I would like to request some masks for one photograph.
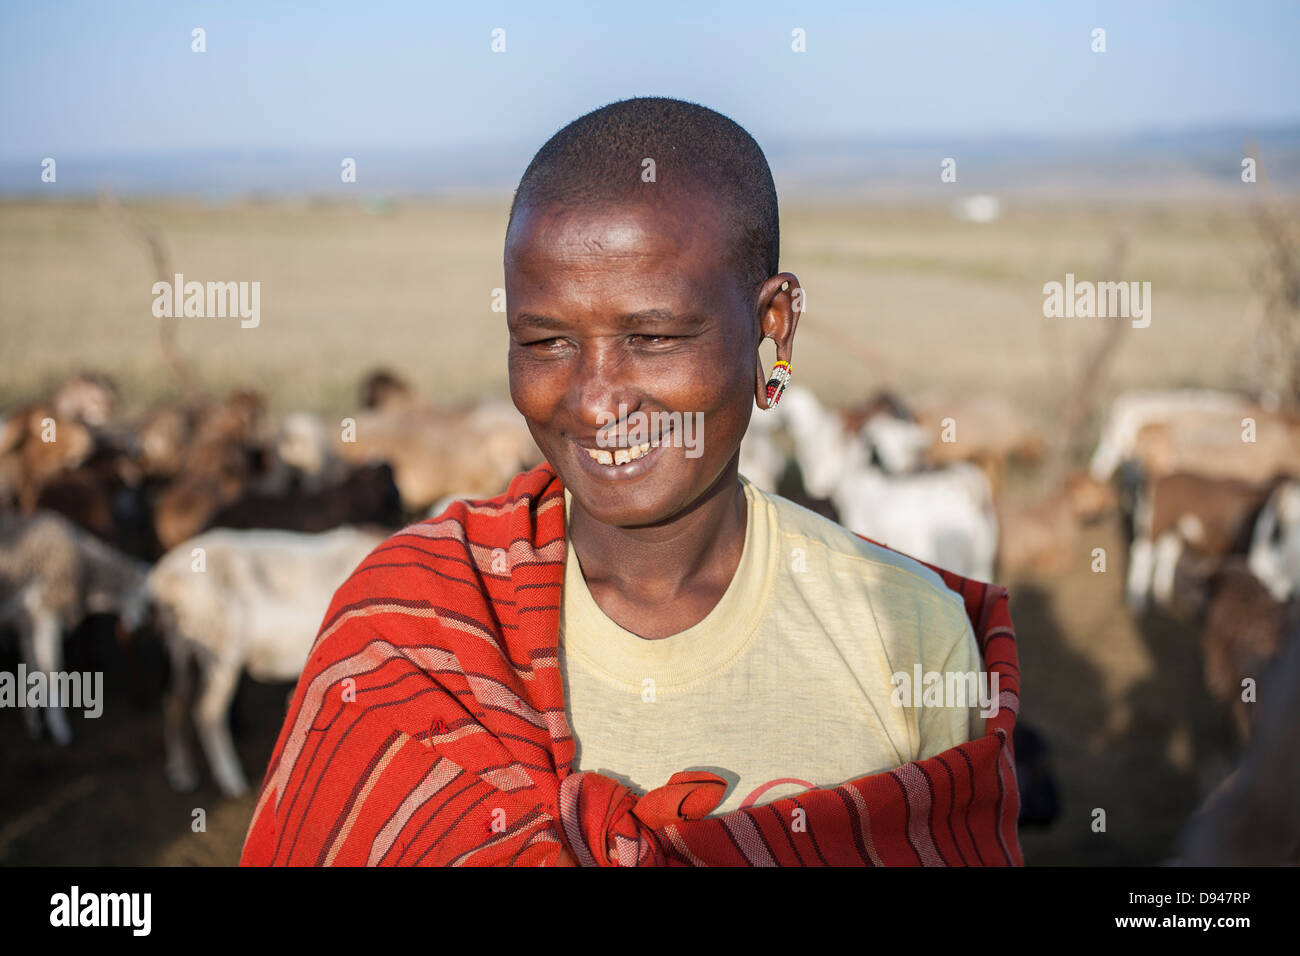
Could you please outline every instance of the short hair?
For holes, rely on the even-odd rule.
[[[556,132],[536,153],[521,178],[510,209],[507,232],[519,208],[558,205],[576,208],[633,200],[657,187],[676,190],[702,189],[717,200],[724,222],[730,229],[734,250],[730,259],[747,294],[754,294],[765,280],[779,271],[779,212],[775,186],[766,158],[754,138],[732,119],[699,104],[663,97],[637,97],[608,104],[580,117]],[[643,159],[655,160],[656,182],[642,182]]]

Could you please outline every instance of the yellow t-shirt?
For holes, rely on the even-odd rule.
[[[667,638],[647,640],[619,626],[594,603],[571,543],[568,549],[561,612],[559,655],[568,721],[576,742],[575,769],[597,771],[642,792],[664,784],[678,770],[710,770],[732,784],[714,815],[798,793],[811,786],[828,787],[933,755],[984,734],[980,706],[902,706],[902,683],[891,675],[943,674],[981,672],[981,657],[960,598],[933,572],[909,558],[878,548],[825,518],[742,479],[748,503],[745,544],[736,574],[717,605],[698,624]],[[566,526],[572,496],[565,490]]]

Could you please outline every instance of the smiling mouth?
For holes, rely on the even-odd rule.
[[[653,442],[647,442],[623,448],[607,449],[594,449],[583,446],[583,450],[595,461],[603,465],[624,465],[636,460],[649,453],[651,449],[659,445],[661,441],[657,440]]]

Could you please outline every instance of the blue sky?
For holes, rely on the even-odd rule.
[[[1293,123],[1300,119],[1300,2],[937,3],[841,3],[707,2],[450,4],[433,2],[32,2],[5,0],[0,15],[0,157],[231,149],[436,147],[524,140],[540,143],[560,125],[603,103],[633,95],[660,94],[695,100],[726,113],[760,137],[967,135],[1021,133],[1072,136],[1224,123]],[[505,27],[507,53],[490,52],[490,30]],[[1091,29],[1107,29],[1107,53],[1091,53]],[[792,28],[807,30],[807,53],[790,52]],[[207,53],[191,53],[191,30],[206,29]]]

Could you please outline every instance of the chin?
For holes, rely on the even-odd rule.
[[[591,516],[605,525],[621,527],[632,527],[653,525],[672,518],[679,509],[676,498],[662,489],[603,487],[590,482],[584,482],[580,475],[577,483],[571,484],[566,481],[565,485]]]

